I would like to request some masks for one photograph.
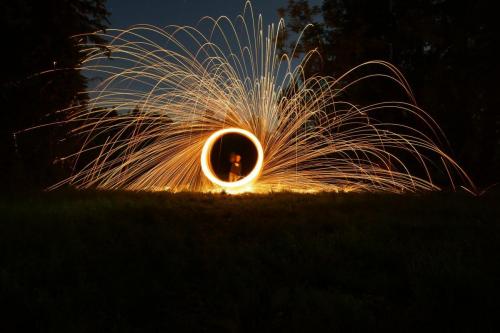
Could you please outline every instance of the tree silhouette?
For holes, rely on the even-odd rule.
[[[84,57],[82,44],[106,42],[95,36],[72,38],[77,35],[105,29],[108,22],[107,18],[109,14],[105,7],[105,0],[51,0],[41,1],[17,0],[3,2],[0,6],[0,19],[3,33],[3,70],[0,78],[2,110],[0,124],[0,134],[2,138],[0,148],[3,160],[1,172],[3,181],[17,187],[21,184],[32,184],[43,187],[58,178],[63,170],[52,165],[68,146],[64,139],[68,127],[63,125],[37,130],[33,132],[14,134],[18,131],[40,124],[62,120],[61,115],[55,112],[70,106],[80,105],[84,108],[88,95],[79,93],[86,90],[88,79],[77,69]]]
[[[494,39],[495,19],[489,0],[461,1],[443,0],[323,0],[322,6],[312,6],[305,0],[289,0],[286,8],[282,8],[277,12],[287,18],[287,30],[281,43],[284,49],[290,49],[296,42],[297,33],[310,23],[315,25],[304,33],[299,45],[299,55],[316,48],[321,57],[314,58],[307,68],[307,75],[320,74],[338,76],[354,66],[372,59],[388,60],[401,69],[413,87],[419,105],[428,111],[440,124],[449,138],[454,155],[470,172],[480,184],[487,185],[499,180],[498,173],[500,166],[500,114],[497,109],[497,95],[494,91],[499,68],[495,64]],[[384,94],[386,85],[369,86],[370,94]],[[361,92],[356,97],[361,101],[367,97]]]

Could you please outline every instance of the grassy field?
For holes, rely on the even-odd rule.
[[[0,299],[3,309],[0,313],[0,332],[173,332],[186,331],[257,332],[269,331],[310,332],[324,331],[335,332],[394,330],[402,331],[478,332],[499,331],[500,316],[500,194],[490,194],[477,199],[467,195],[442,193],[420,195],[338,194],[301,195],[284,193],[265,196],[253,195],[234,196],[182,193],[57,192],[4,196],[0,200]]]

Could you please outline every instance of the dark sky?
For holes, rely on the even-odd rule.
[[[111,13],[111,28],[124,28],[136,24],[150,24],[158,26],[164,26],[173,24],[184,25],[196,25],[201,17],[206,16],[218,17],[224,15],[232,19],[242,12],[244,6],[245,0],[108,0],[108,8]],[[277,8],[286,6],[287,0],[253,0],[252,4],[255,13],[262,13],[266,23],[278,22]],[[322,0],[310,0],[310,4],[318,4]]]

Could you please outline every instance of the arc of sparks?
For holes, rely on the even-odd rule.
[[[433,180],[435,173],[446,175],[452,185],[459,183],[466,187],[473,187],[473,183],[461,167],[446,153],[442,143],[447,141],[439,127],[427,113],[416,105],[410,86],[398,69],[386,61],[369,61],[336,78],[326,76],[304,77],[304,67],[315,52],[308,52],[300,62],[293,60],[295,54],[279,54],[278,38],[284,26],[284,21],[264,27],[262,17],[256,18],[248,1],[242,14],[233,22],[226,17],[203,19],[209,26],[205,33],[193,27],[171,26],[163,29],[147,25],[135,26],[129,29],[95,33],[110,41],[108,45],[91,45],[81,69],[104,80],[88,92],[91,97],[87,107],[75,106],[66,109],[67,122],[76,124],[71,134],[83,136],[82,149],[64,158],[75,160],[76,171],[71,177],[56,184],[53,188],[66,184],[81,188],[95,187],[109,189],[192,191],[208,191],[252,185],[251,190],[257,192],[280,191],[369,191],[410,192],[441,189]],[[258,163],[250,175],[234,183],[223,182],[215,176],[208,164],[208,152],[218,136],[232,131],[245,135],[258,149]],[[362,106],[348,99],[350,89],[372,79],[386,79],[402,91],[403,101],[381,101]],[[380,113],[388,115],[404,115],[420,125],[418,129],[406,123],[377,120]],[[85,156],[90,154],[92,158],[84,163]],[[371,68],[370,74],[358,75]]]

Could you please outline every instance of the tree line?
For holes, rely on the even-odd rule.
[[[287,30],[280,43],[285,52],[295,43],[297,35],[309,23],[315,24],[306,30],[299,43],[298,54],[302,54],[315,48],[321,56],[312,60],[306,69],[306,75],[327,75],[338,76],[359,63],[374,59],[387,60],[400,68],[413,88],[419,105],[433,116],[442,127],[449,140],[453,155],[480,185],[488,185],[499,180],[498,173],[500,165],[500,121],[497,106],[496,80],[498,73],[494,43],[496,39],[494,13],[488,0],[461,1],[443,0],[323,0],[321,5],[312,5],[306,0],[289,0],[285,7],[278,9],[279,14],[286,18]],[[89,84],[89,78],[77,69],[84,59],[82,49],[86,43],[104,43],[97,37],[73,38],[73,36],[106,29],[109,25],[109,15],[105,0],[19,0],[0,3],[0,16],[3,33],[3,71],[0,77],[0,96],[2,108],[0,124],[1,179],[6,186],[44,187],[71,174],[72,162],[64,162],[59,158],[77,149],[78,141],[71,138],[69,125],[52,126],[27,133],[15,134],[20,130],[45,123],[64,120],[64,114],[55,112],[74,105],[85,108],[88,97],[84,92]],[[360,102],[371,100],[371,95],[386,94],[382,85],[358,92],[353,97]]]
[[[339,76],[358,64],[375,59],[386,60],[396,65],[403,73],[414,90],[417,103],[433,117],[443,129],[449,141],[453,157],[468,171],[480,186],[487,186],[499,181],[500,159],[500,113],[498,109],[497,79],[499,74],[495,44],[496,39],[495,27],[497,19],[491,0],[469,0],[465,1],[437,0],[323,0],[321,5],[312,5],[308,0],[288,0],[287,6],[279,9],[279,14],[286,19],[287,29],[281,41],[283,50],[289,51],[296,45],[298,35],[309,23],[314,25],[304,31],[297,48],[299,56],[310,50],[317,50],[320,56],[312,59],[306,69],[306,75],[326,75]],[[371,99],[373,94],[381,95],[386,94],[386,85],[364,86],[363,91],[356,92],[355,101],[360,102]]]
[[[3,32],[3,65],[0,80],[0,97],[2,109],[0,121],[0,151],[2,158],[0,178],[5,186],[13,188],[42,188],[70,174],[71,168],[70,163],[61,163],[61,157],[74,149],[78,143],[67,136],[71,129],[68,125],[52,126],[25,133],[18,132],[37,125],[64,120],[65,115],[56,111],[72,106],[86,107],[88,96],[84,93],[90,80],[78,69],[84,59],[83,48],[86,43],[99,43],[106,42],[95,36],[74,38],[74,36],[105,29],[109,24],[108,18],[110,14],[105,7],[105,0],[17,0],[1,2],[0,7],[0,22]]]

